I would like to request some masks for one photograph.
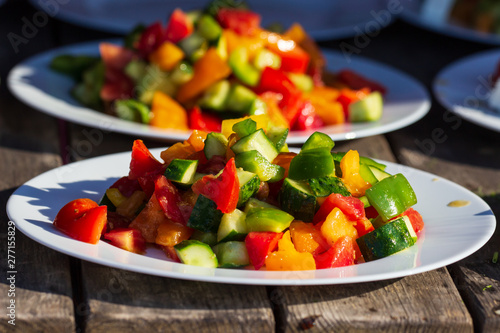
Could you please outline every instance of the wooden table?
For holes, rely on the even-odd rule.
[[[332,286],[274,287],[217,284],[179,280],[145,275],[106,267],[75,259],[54,251],[31,240],[19,232],[15,233],[15,254],[17,274],[15,282],[16,328],[19,332],[130,332],[134,331],[199,332],[273,332],[317,331],[452,332],[500,332],[500,264],[492,262],[493,253],[500,250],[499,229],[491,240],[475,254],[450,266],[425,273],[387,281]],[[2,81],[0,88],[0,228],[1,257],[0,306],[2,310],[0,332],[14,332],[14,327],[8,323],[10,282],[7,278],[7,240],[8,218],[4,209],[7,200],[16,188],[33,177],[68,162],[130,149],[133,137],[114,133],[103,133],[103,140],[89,151],[81,154],[70,154],[92,129],[61,121],[24,105],[12,96],[5,85],[6,75],[11,67],[29,56],[65,44],[109,37],[111,35],[85,29],[50,19],[21,43],[16,53],[6,36],[12,33],[20,35],[26,20],[32,20],[38,12],[24,1],[10,1],[1,8],[0,73]],[[449,114],[434,100],[429,114],[415,124],[403,129],[383,135],[336,143],[339,150],[358,149],[361,154],[407,165],[439,175],[457,183],[480,195],[492,208],[496,216],[500,216],[500,134],[472,124]],[[431,88],[432,79],[441,68],[458,58],[493,47],[438,35],[396,20],[393,24],[365,40],[358,53],[402,70]],[[361,45],[360,35],[353,38],[320,43],[324,47],[338,50],[341,45]],[[168,143],[145,139],[148,147],[161,147]]]

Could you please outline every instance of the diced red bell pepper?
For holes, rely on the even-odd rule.
[[[98,242],[106,226],[107,220],[107,206],[98,206],[97,203],[90,199],[76,199],[63,206],[56,216],[53,223],[54,227],[55,227],[70,237],[83,242],[94,244]]]
[[[372,91],[378,91],[383,94],[387,93],[386,92],[386,88],[378,82],[372,81],[353,71],[348,69],[344,69],[338,73],[338,77],[340,81],[348,86],[352,89],[357,90],[364,88],[368,88]]]
[[[278,242],[283,235],[283,233],[267,232],[249,232],[245,238],[245,244],[249,257],[250,262],[257,271],[265,264],[265,260],[269,254],[277,248]]]
[[[193,192],[203,195],[215,202],[219,210],[224,213],[235,211],[239,196],[239,181],[236,172],[235,160],[232,157],[225,166],[221,174],[217,176],[211,175],[207,175],[202,178],[193,184],[192,187]]]
[[[355,222],[354,226],[356,229],[359,237],[363,236],[368,233],[374,230],[375,229],[372,224],[370,220],[368,218],[364,217],[364,218],[359,219]]]
[[[325,220],[329,213],[335,208],[339,208],[346,217],[351,221],[356,221],[365,218],[365,214],[364,205],[362,201],[357,198],[353,197],[345,197],[340,194],[336,193],[331,193],[325,200],[316,213],[313,219],[313,223],[317,223]]]
[[[417,234],[424,229],[424,222],[422,217],[420,213],[414,209],[413,208],[409,208],[399,216],[407,216],[409,219],[416,234],[417,232]]]
[[[176,43],[182,39],[188,36],[193,32],[194,28],[193,23],[186,14],[182,10],[177,8],[172,13],[166,28],[165,37],[166,35],[166,40]]]
[[[128,197],[129,197],[136,191],[141,190],[141,187],[139,183],[136,179],[131,179],[126,176],[124,176],[111,185],[110,188],[117,188],[123,196]]]
[[[166,32],[164,28],[160,22],[155,22],[146,28],[142,33],[137,42],[135,46],[139,53],[142,57],[147,59],[151,53],[157,49],[162,43],[166,41]]]
[[[139,254],[144,254],[146,251],[146,242],[139,230],[131,228],[118,228],[104,234],[104,238],[109,241],[112,245],[131,252]]]
[[[189,128],[192,129],[201,130],[211,132],[221,132],[221,127],[222,119],[215,115],[202,111],[197,105],[188,111],[188,116]]]
[[[269,44],[269,49],[281,57],[281,63],[280,70],[287,72],[300,73],[302,74],[306,72],[310,61],[310,55],[306,52],[298,45],[294,41],[288,40],[280,40],[276,43]]]
[[[354,264],[355,255],[354,246],[354,242],[353,237],[345,236],[338,239],[333,245],[330,249],[325,252],[314,257],[316,264],[316,269],[325,269],[329,268],[349,266]]]
[[[306,100],[303,103],[302,107],[299,109],[299,113],[292,130],[306,131],[304,130],[313,130],[324,126],[324,122],[317,114],[311,102]]]
[[[291,128],[293,126],[298,117],[303,101],[302,94],[301,92],[286,75],[283,71],[271,68],[272,67],[265,67],[262,72],[259,84],[256,89],[257,93],[261,94],[268,91],[275,92],[281,94],[282,98],[278,105]]]
[[[235,31],[239,35],[251,36],[260,27],[261,16],[258,14],[249,10],[232,8],[221,8],[217,13],[216,18],[220,25],[225,28]]]
[[[134,140],[132,150],[132,155],[130,165],[129,178],[133,180],[145,175],[151,172],[162,168],[163,164],[155,158],[144,144],[142,140]]]
[[[171,220],[178,223],[185,225],[186,222],[182,213],[179,207],[179,203],[181,202],[181,197],[178,191],[172,184],[165,176],[162,175],[156,178],[155,185],[155,193],[156,197],[166,216]]]

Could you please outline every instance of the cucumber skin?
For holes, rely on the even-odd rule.
[[[333,193],[338,193],[344,196],[351,196],[351,193],[349,192],[340,178],[332,176],[327,176],[323,177],[315,178],[308,180],[309,184],[314,195],[318,197],[324,197],[329,195]]]
[[[240,207],[244,205],[259,189],[260,185],[260,181],[259,177],[255,173],[255,177],[253,177],[243,185],[240,184],[239,198],[238,199],[237,207]]]
[[[219,209],[218,211],[216,204],[211,200],[200,194],[193,208],[192,212],[188,221],[187,226],[200,231],[205,232],[210,232],[217,233],[223,214]]]
[[[416,240],[413,238],[408,230],[404,217],[401,217],[384,225],[357,239],[355,239],[366,262],[383,258],[391,255],[410,247],[415,244]]]
[[[292,215],[297,219],[306,222],[312,222],[314,216],[316,212],[317,204],[317,199],[312,193],[308,193],[301,191],[294,186],[292,182],[299,182],[286,178],[283,183],[279,196],[279,201],[281,209]],[[307,186],[307,183],[300,182],[302,186]]]

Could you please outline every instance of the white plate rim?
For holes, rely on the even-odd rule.
[[[190,131],[161,130],[147,125],[130,122],[113,117],[82,106],[72,99],[68,90],[73,84],[71,79],[52,71],[48,67],[49,62],[55,55],[67,53],[74,54],[92,54],[97,51],[99,40],[78,44],[68,45],[39,54],[21,62],[10,71],[7,80],[7,84],[11,92],[20,100],[26,104],[42,112],[64,120],[99,129],[105,132],[113,131],[143,138],[180,141],[189,138]],[[336,125],[323,127],[321,131],[327,133],[336,141],[347,140],[386,133],[411,125],[426,115],[431,105],[430,96],[425,87],[419,82],[405,73],[378,62],[356,56],[348,55],[344,56],[339,52],[325,50],[324,53],[329,64],[328,68],[335,71],[344,68],[353,68],[375,80],[383,77],[392,83],[386,84],[388,92],[385,98],[384,113],[379,121],[375,122]],[[289,136],[287,142],[291,144],[302,144],[309,136],[312,131],[292,131]],[[120,43],[116,40],[104,40],[108,42]],[[53,94],[50,89],[54,90]]]
[[[80,259],[115,268],[146,274],[179,279],[209,282],[251,285],[318,285],[356,283],[393,279],[425,272],[449,265],[470,255],[483,246],[494,233],[496,222],[495,216],[488,205],[478,196],[461,186],[443,178],[419,170],[389,162],[384,162],[391,173],[403,173],[415,188],[419,201],[415,207],[423,216],[426,223],[423,233],[415,246],[392,256],[372,262],[346,267],[312,271],[286,272],[275,272],[223,269],[211,269],[185,265],[171,262],[166,259],[155,259],[158,255],[157,250],[153,250],[151,258],[138,255],[119,249],[101,241],[98,245],[87,244],[69,238],[52,227],[52,220],[60,207],[70,200],[80,197],[87,197],[99,200],[100,195],[114,180],[124,175],[129,166],[120,164],[130,158],[130,151],[90,159],[65,165],[48,171],[30,180],[20,187],[12,194],[7,203],[7,213],[10,219],[15,222],[16,228],[32,239],[52,249]],[[451,208],[446,206],[449,200],[466,199],[471,201],[471,205],[461,208]],[[422,195],[421,188],[438,184],[437,188]],[[59,197],[58,207],[43,206],[45,199],[47,204]],[[436,216],[429,216],[429,206],[440,211]],[[86,182],[97,182],[86,189],[80,184],[82,180]],[[76,186],[78,193],[65,190],[65,186]],[[162,149],[151,149],[153,155],[158,156]],[[110,163],[112,167],[109,171],[103,166]],[[88,178],[87,173],[96,176],[94,180]],[[110,174],[112,179],[104,181]],[[50,210],[45,216],[43,210]],[[36,192],[35,196],[26,194]],[[37,200],[42,205],[36,206]],[[443,248],[443,244],[451,246]]]
[[[415,8],[420,5],[421,0],[405,0],[403,4],[403,10],[400,15],[401,18],[407,22],[419,27],[439,33],[447,36],[465,40],[487,44],[496,45],[500,45],[500,36],[492,33],[482,33],[469,28],[463,27],[446,22],[438,23],[427,20],[421,17]],[[411,5],[416,7],[408,8],[408,1],[414,1]]]
[[[500,59],[500,49],[494,49],[476,53],[459,59],[451,63],[439,71],[433,80],[432,87],[433,93],[440,104],[448,110],[453,113],[472,123],[494,131],[500,132],[500,113],[490,109],[487,105],[487,100],[491,92],[491,87],[486,87],[485,82],[489,81]]]

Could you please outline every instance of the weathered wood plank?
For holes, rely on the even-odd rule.
[[[378,282],[343,285],[304,287],[279,287],[269,294],[278,310],[277,322],[279,330],[286,332],[299,332],[308,327],[307,332],[423,332],[473,332],[472,321],[450,277],[445,268],[399,279]]]
[[[13,303],[15,305],[15,328],[24,332],[57,331],[66,332],[75,330],[75,321],[73,309],[72,292],[70,269],[68,257],[38,244],[25,236],[18,230],[8,229],[8,218],[5,210],[6,202],[16,187],[33,177],[45,171],[60,165],[60,159],[57,153],[46,152],[46,145],[26,141],[21,137],[9,138],[0,135],[0,173],[2,177],[0,183],[0,223],[2,232],[0,236],[2,246],[0,250],[0,257],[4,259],[0,264],[1,275],[11,280],[2,280],[0,287],[0,305],[4,310]],[[14,318],[5,317],[0,323],[0,332],[9,332],[14,328],[8,321]],[[8,254],[15,256],[15,262],[7,262]],[[8,253],[8,245],[13,252]],[[6,266],[13,263],[14,267]]]
[[[106,267],[82,261],[82,269],[85,307],[86,332],[135,332],[139,331],[198,332],[273,332],[275,325],[271,305],[268,299],[265,287],[218,284],[178,280],[140,274]]]

